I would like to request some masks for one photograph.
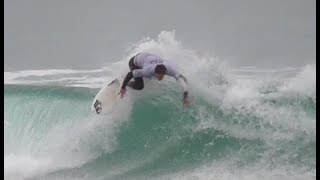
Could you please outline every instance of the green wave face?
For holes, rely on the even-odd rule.
[[[275,169],[296,169],[306,172],[315,172],[316,158],[315,117],[316,111],[315,102],[312,97],[304,96],[265,96],[252,105],[226,106],[213,102],[200,94],[192,96],[192,105],[189,109],[182,108],[180,94],[174,90],[164,91],[156,95],[141,93],[129,101],[123,101],[126,106],[105,116],[97,116],[90,111],[90,106],[94,97],[98,90],[86,88],[51,86],[5,85],[4,90],[4,118],[6,122],[4,136],[4,143],[5,157],[14,156],[18,159],[27,154],[43,163],[44,170],[39,173],[31,172],[32,176],[39,178],[54,179],[159,179],[165,175],[180,172],[189,172],[197,168],[210,164],[220,163],[235,170],[260,167],[271,171]],[[14,160],[6,159],[5,164]],[[42,162],[43,159],[51,159]]]

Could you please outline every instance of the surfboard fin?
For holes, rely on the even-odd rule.
[[[97,114],[100,114],[101,110],[102,110],[101,106],[101,102],[97,100],[96,100],[94,104],[95,109]]]

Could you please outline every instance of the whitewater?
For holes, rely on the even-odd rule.
[[[73,179],[81,180],[124,179],[168,179],[172,180],[189,179],[205,180],[210,179],[220,180],[241,179],[249,180],[264,179],[299,180],[316,179],[316,68],[314,63],[299,67],[286,67],[270,68],[233,66],[226,61],[213,55],[202,55],[191,49],[185,48],[181,42],[176,39],[175,32],[162,31],[156,39],[145,38],[129,47],[118,59],[109,60],[99,69],[80,70],[72,69],[52,69],[9,71],[4,73],[4,171],[5,179]],[[94,97],[100,88],[119,76],[124,76],[128,69],[128,60],[135,54],[143,51],[157,54],[172,63],[188,78],[191,108],[184,108],[181,101],[182,89],[172,78],[167,77],[162,81],[148,81],[143,91],[129,90],[122,102],[108,114],[97,116],[89,110]]]

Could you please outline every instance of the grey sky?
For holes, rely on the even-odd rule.
[[[316,51],[316,0],[181,0],[163,0],[159,1],[145,0],[50,0],[4,0],[4,70],[61,68],[88,69],[95,68],[102,64],[106,61],[120,57],[129,44],[134,43],[145,37],[155,37],[163,30],[171,31],[175,30],[177,39],[182,42],[184,46],[195,50],[200,53],[210,53],[239,65],[268,66],[274,67],[281,66],[298,66],[310,63],[315,63]]]

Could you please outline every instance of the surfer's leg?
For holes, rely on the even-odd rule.
[[[142,90],[144,87],[144,82],[142,77],[137,77],[139,78],[134,78],[134,81],[129,82],[127,85],[129,87],[136,90]]]
[[[134,64],[134,60],[135,56],[133,56],[129,61],[129,67],[130,71],[132,71],[136,69],[141,69],[139,67]]]
[[[142,90],[144,88],[144,84],[143,79],[142,77],[137,77],[139,78],[134,78],[134,81],[130,81],[127,85],[129,87],[136,90]],[[129,61],[129,65],[130,71],[132,71],[136,69],[140,69],[139,67],[134,64],[134,60],[135,56],[133,56]]]

